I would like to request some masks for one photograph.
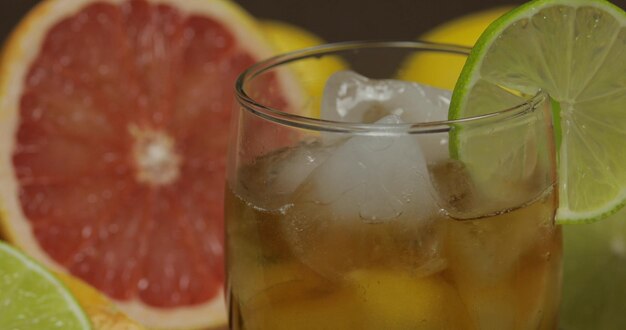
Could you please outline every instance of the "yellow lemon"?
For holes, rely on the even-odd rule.
[[[348,66],[339,57],[329,56],[319,58],[312,58],[294,63],[288,66],[292,68],[306,95],[306,101],[303,106],[305,107],[303,114],[314,117],[319,115],[320,105],[324,87],[326,82],[331,75],[336,72],[344,69]],[[323,44],[325,41],[312,33],[301,28],[287,23],[275,21],[262,21],[261,27],[267,39],[277,52],[282,53],[294,51]]]
[[[409,58],[402,66],[398,75],[399,79],[428,84],[432,86],[451,90],[453,89],[465,62],[465,57],[457,55],[447,55],[424,53],[420,53]],[[439,43],[446,43],[472,47],[480,35],[490,23],[508,11],[513,7],[504,6],[473,13],[461,17],[445,23],[435,28],[418,38],[420,40]]]

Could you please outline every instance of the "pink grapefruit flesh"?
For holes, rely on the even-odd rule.
[[[209,17],[185,13],[170,5],[132,0],[119,3],[95,2],[58,22],[48,31],[38,54],[28,70],[20,100],[17,134],[12,159],[19,187],[19,201],[39,245],[58,264],[117,300],[137,299],[149,306],[167,308],[201,304],[214,298],[223,287],[223,196],[228,129],[234,100],[233,87],[236,76],[259,58],[246,50],[224,24]],[[278,95],[275,104],[283,102]]]

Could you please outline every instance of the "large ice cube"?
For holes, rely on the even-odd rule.
[[[308,176],[312,171],[316,168],[329,156],[334,146],[323,146],[317,141],[308,141],[301,143],[295,147],[290,149],[282,155],[283,159],[279,162],[273,164],[272,172],[274,175],[271,182],[271,187],[276,193],[288,195],[292,194]]]
[[[418,218],[425,218],[436,212],[433,189],[429,178],[427,166],[416,137],[411,135],[390,135],[372,136],[366,135],[351,137],[333,151],[327,159],[311,172],[299,197],[300,202],[310,202],[331,207],[336,218],[341,219],[360,219],[366,222],[378,222],[391,220],[404,214]],[[398,115],[389,115],[376,122],[382,124],[399,124],[403,122]]]
[[[404,122],[414,123],[421,122],[441,121],[446,119],[451,96],[451,92],[433,87],[412,82],[391,79],[381,80],[370,79],[351,71],[341,71],[331,76],[327,82],[324,92],[321,114],[323,119],[348,122],[370,123],[375,122],[388,115],[393,114],[400,116]]]
[[[280,209],[291,203],[292,194],[305,180],[314,169],[318,166],[329,156],[335,145],[324,146],[318,141],[304,141],[295,146],[277,150],[255,160],[253,166],[243,168],[239,174],[243,177],[237,181],[245,183],[237,190],[245,198],[251,201],[258,207],[268,210],[275,210]]]
[[[370,79],[351,71],[340,71],[329,78],[325,88],[322,102],[321,117],[327,120],[346,122],[372,123],[392,114],[400,117],[403,122],[410,123],[421,123],[446,120],[452,92],[412,82],[396,80],[378,80]],[[448,157],[448,133],[430,133],[420,137],[422,147],[429,160],[437,161]],[[333,138],[326,135],[327,140]]]
[[[436,224],[433,220],[438,211],[424,157],[414,135],[388,135],[356,135],[344,140],[335,141],[336,146],[325,160],[313,170],[294,194],[293,205],[287,209],[283,230],[292,251],[302,262],[328,278],[337,278],[355,269],[374,267],[407,267],[417,276],[439,271],[447,265],[441,258]],[[400,116],[390,115],[377,122],[383,124],[401,124]]]

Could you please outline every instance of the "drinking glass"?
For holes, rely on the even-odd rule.
[[[469,99],[468,113],[490,113],[447,121],[449,92],[419,85],[399,85],[383,80],[406,75],[406,61],[418,57],[429,63],[464,60],[468,50],[462,47],[415,42],[349,42],[316,47],[274,57],[256,64],[241,75],[236,84],[237,100],[233,115],[225,202],[227,271],[227,293],[230,329],[556,329],[561,279],[561,233],[553,218],[557,206],[554,145],[549,97],[540,90],[532,96],[509,90],[492,91],[507,94],[510,105],[503,107],[487,100]],[[358,92],[350,81],[324,85],[334,71],[349,70],[370,78]],[[353,101],[367,108],[359,121],[336,114],[343,105]],[[400,100],[397,95],[402,88],[422,91]],[[438,73],[432,72],[416,83],[426,83]],[[398,99],[402,106],[384,108]]]

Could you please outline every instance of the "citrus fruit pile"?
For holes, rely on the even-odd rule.
[[[57,273],[77,276],[112,298],[121,309],[147,326],[157,328],[191,328],[223,325],[226,320],[224,301],[223,198],[229,121],[234,101],[234,82],[238,74],[256,61],[288,48],[294,39],[310,45],[320,42],[316,37],[285,24],[257,22],[233,2],[226,0],[48,0],[41,3],[24,18],[4,46],[0,63],[0,228],[2,237]],[[279,76],[267,81],[276,105],[290,101]],[[324,72],[323,63],[310,70]]]

